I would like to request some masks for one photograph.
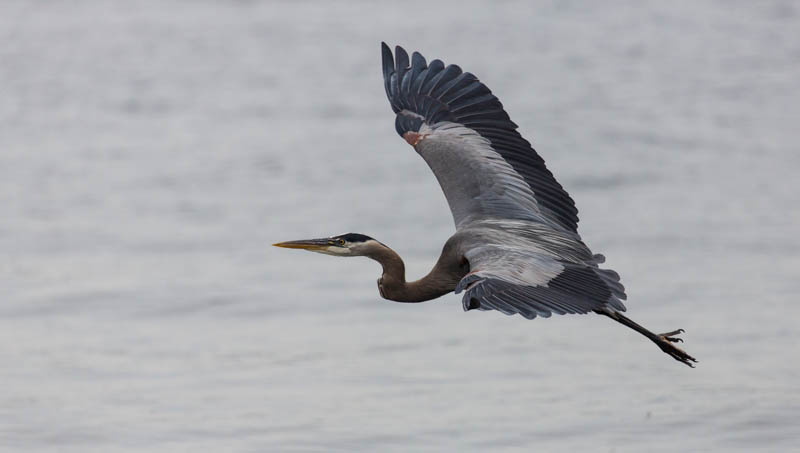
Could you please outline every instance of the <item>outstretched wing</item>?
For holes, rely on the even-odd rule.
[[[462,301],[464,309],[497,310],[508,315],[519,314],[530,319],[537,316],[548,317],[552,314],[584,313],[605,308],[621,311],[627,310],[622,302],[627,296],[616,272],[598,268],[598,264],[604,261],[603,255],[592,255],[582,242],[552,235],[535,244],[524,247],[503,245],[501,241],[493,241],[484,235],[480,240],[487,244],[468,246],[464,256],[469,260],[471,272],[462,279],[456,288],[456,294],[465,291]]]
[[[519,133],[498,99],[471,73],[462,71],[457,65],[445,65],[439,60],[434,60],[428,65],[424,57],[415,51],[410,60],[404,49],[396,46],[394,58],[386,43],[382,43],[384,84],[392,108],[396,115],[396,131],[412,144],[433,170],[448,200],[457,228],[485,218],[502,218],[533,221],[576,233],[578,220],[574,202],[546,167],[543,160]]]
[[[464,291],[463,301],[464,309],[497,310],[507,314],[520,314],[526,318],[547,317],[553,314],[582,313],[603,309],[626,311],[622,300],[627,297],[616,272],[597,267],[603,260],[602,255],[593,255],[577,235],[578,216],[574,203],[526,140],[519,133],[498,99],[473,75],[454,65],[445,66],[439,59],[429,63],[416,51],[411,57],[400,47],[396,47],[394,57],[386,44],[382,44],[385,89],[396,118],[395,126],[398,133],[411,144],[430,166],[444,192],[456,223],[459,252],[469,262],[470,272],[457,284],[456,293]]]

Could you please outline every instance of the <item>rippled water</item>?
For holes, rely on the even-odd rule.
[[[211,3],[4,2],[0,16],[0,345],[0,449],[7,451],[787,451],[800,451],[800,240],[800,152],[800,9],[794,2],[651,2],[431,3]],[[598,316],[573,316],[531,321],[490,312],[462,312],[458,295],[423,304],[396,304],[380,300],[375,283],[380,267],[365,259],[342,260],[270,247],[271,242],[354,231],[374,236],[402,253],[412,278],[428,271],[453,228],[444,198],[423,161],[396,134],[380,78],[380,40],[459,64],[486,81],[579,205],[583,239],[624,277],[630,317],[657,331],[685,327],[686,348],[701,361],[694,371],[671,360],[641,336]]]

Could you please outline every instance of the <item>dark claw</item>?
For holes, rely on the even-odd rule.
[[[671,343],[683,342],[683,339],[673,336],[685,332],[682,328],[674,331],[658,335],[660,341],[656,343],[663,351],[675,359],[685,364],[690,367],[694,368],[693,363],[697,363],[697,360],[681,349],[676,347]]]
[[[681,334],[681,333],[685,333],[684,329],[679,329],[669,332],[660,334],[660,336],[664,337],[668,337]]]

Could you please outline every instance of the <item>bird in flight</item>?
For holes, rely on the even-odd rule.
[[[691,367],[697,360],[676,346],[683,329],[661,334],[653,333],[622,314],[626,295],[618,273],[598,267],[606,260],[602,255],[592,253],[577,233],[578,219],[575,203],[546,167],[544,161],[519,133],[500,102],[477,77],[455,65],[446,65],[438,59],[429,63],[416,51],[410,57],[402,47],[396,47],[394,55],[386,44],[382,42],[382,65],[385,90],[394,113],[396,131],[429,165],[444,192],[457,230],[445,243],[438,261],[427,275],[416,281],[406,282],[404,263],[399,255],[386,245],[366,235],[351,233],[326,238],[280,242],[274,246],[307,250],[340,257],[364,256],[379,262],[383,270],[377,285],[382,298],[398,302],[424,302],[452,292],[463,293],[463,310],[496,310],[508,315],[519,314],[528,319],[553,315],[595,313],[612,319],[642,334],[673,358]]]

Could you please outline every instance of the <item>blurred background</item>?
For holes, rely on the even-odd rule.
[[[496,2],[101,2],[2,2],[0,15],[0,451],[294,451],[790,451],[800,446],[800,240],[800,181],[800,8],[796,2],[572,2]],[[623,276],[630,317],[657,332],[685,328],[686,349],[701,361],[694,371],[672,360],[639,335],[600,316],[572,316],[530,321],[493,312],[463,312],[455,294],[424,304],[395,304],[380,299],[375,283],[381,267],[366,259],[343,260],[270,247],[272,242],[353,232],[368,234],[393,247],[406,259],[409,279],[428,272],[454,228],[444,197],[425,163],[398,137],[381,82],[380,41],[463,67],[483,79],[579,206],[582,238]]]

